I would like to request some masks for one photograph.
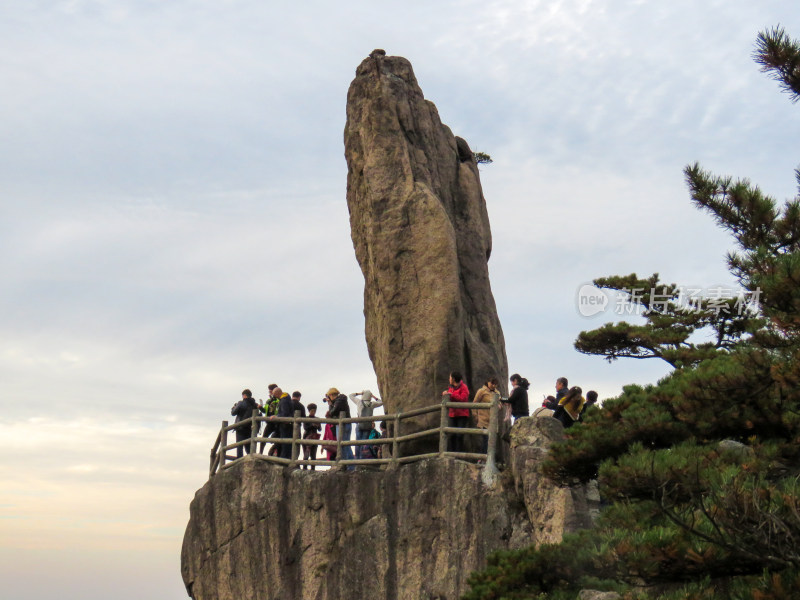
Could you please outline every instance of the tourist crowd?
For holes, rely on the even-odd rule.
[[[331,441],[321,445],[329,460],[336,460],[337,425],[316,421],[318,406],[314,402],[305,407],[301,401],[302,394],[297,390],[290,396],[276,384],[269,384],[268,397],[265,402],[255,400],[250,389],[242,390],[242,400],[232,406],[231,415],[236,417],[235,423],[243,423],[235,429],[237,442],[242,442],[253,437],[252,424],[243,422],[252,416],[254,411],[266,417],[262,430],[260,425],[255,437],[283,439],[290,439],[293,435],[291,422],[275,421],[275,417],[295,417],[297,412],[301,418],[308,419],[302,423],[302,439]],[[376,408],[384,404],[368,390],[350,394],[349,399],[336,388],[330,388],[321,401],[328,407],[324,416],[328,419],[351,418],[349,401],[355,403],[358,417],[372,417]],[[385,435],[386,424],[381,422],[379,432],[374,421],[356,422],[356,440],[364,440],[365,444],[356,446],[355,459],[378,458],[382,456],[382,446],[370,442]],[[273,443],[268,455],[291,459],[291,443]],[[317,459],[318,444],[302,444],[303,460],[313,461]],[[342,427],[342,440],[351,440],[353,423],[345,423]],[[342,459],[354,459],[352,446],[342,446]],[[237,456],[242,457],[244,452],[249,453],[251,449],[247,443],[237,447]],[[259,452],[263,453],[268,442],[262,441]]]
[[[318,407],[314,402],[306,406],[301,402],[302,394],[297,390],[290,395],[275,384],[269,384],[268,400],[256,402],[249,389],[242,390],[242,400],[233,405],[231,413],[241,425],[235,428],[237,443],[251,438],[254,433],[250,422],[244,422],[252,416],[254,411],[266,417],[263,429],[256,431],[256,438],[292,439],[293,424],[289,422],[275,421],[275,417],[293,417],[299,412],[300,417],[309,419],[302,423],[302,440],[322,440],[323,444],[301,444],[304,461],[316,461],[318,445],[326,454],[327,461],[336,460],[338,432],[337,425],[316,420]],[[486,409],[477,409],[474,427],[486,430],[489,426],[491,405],[496,402],[501,408],[501,419],[509,424],[517,419],[530,415],[528,392],[530,385],[528,380],[516,373],[510,377],[511,391],[507,397],[501,396],[498,379],[494,376],[485,381],[475,394],[473,402],[487,405]],[[582,388],[576,386],[569,388],[567,377],[558,377],[555,385],[556,395],[545,396],[542,406],[566,428],[581,420],[587,408],[597,402],[598,392],[589,391],[584,399]],[[372,417],[375,409],[384,404],[368,390],[345,395],[333,386],[327,391],[322,400],[326,407],[324,415],[326,419],[351,419],[350,403],[355,404],[357,417]],[[341,446],[341,460],[384,458],[386,445],[373,442],[387,435],[386,422],[380,421],[378,430],[374,419],[355,423],[355,440],[365,442],[355,446],[355,457],[351,446]],[[452,371],[449,377],[449,387],[442,392],[443,399],[452,403],[469,403],[470,392],[460,372]],[[471,408],[450,405],[447,410],[451,428],[470,428]],[[454,433],[448,437],[448,452],[467,452],[464,435]],[[273,443],[268,455],[291,459],[291,443]],[[342,425],[342,440],[352,440],[354,423],[349,422]],[[488,436],[482,435],[479,453],[486,454],[488,449]],[[244,452],[250,453],[250,444],[243,444],[237,447],[237,456],[242,457]],[[263,453],[268,442],[262,441],[258,452]]]

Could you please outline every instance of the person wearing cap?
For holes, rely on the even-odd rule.
[[[366,389],[361,392],[353,393],[349,395],[350,400],[356,404],[357,410],[358,417],[372,417],[374,408],[383,406],[382,401],[378,398],[373,396],[370,390]],[[367,440],[374,429],[374,422],[358,422],[356,429],[356,440]],[[361,459],[363,450],[367,447],[356,446],[355,455],[356,459]]]
[[[347,396],[341,394],[337,388],[333,387],[328,390],[326,395],[329,400],[330,407],[330,417],[334,419],[347,418],[351,417]],[[352,423],[343,424],[342,441],[349,441],[351,437]],[[344,460],[353,460],[352,446],[347,446],[342,446],[341,457]],[[335,429],[335,435],[339,435],[338,426]]]

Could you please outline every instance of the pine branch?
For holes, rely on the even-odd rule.
[[[756,48],[753,54],[754,60],[761,65],[762,72],[771,73],[773,78],[780,83],[782,90],[790,94],[792,102],[800,101],[800,42],[789,37],[780,25],[772,29],[760,32],[757,37]]]

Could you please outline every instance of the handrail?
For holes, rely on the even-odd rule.
[[[497,397],[488,403],[462,402],[452,402],[444,398],[440,404],[417,408],[410,411],[364,417],[351,417],[327,418],[302,416],[296,410],[293,417],[261,416],[256,408],[250,417],[233,424],[224,420],[210,453],[209,478],[229,467],[241,457],[228,455],[229,451],[236,450],[238,455],[243,447],[249,454],[272,463],[293,467],[301,466],[329,466],[337,470],[354,466],[370,466],[396,468],[400,465],[433,457],[444,457],[478,461],[486,460],[485,473],[489,473],[492,478],[497,471],[495,460],[499,422]],[[450,426],[448,415],[450,408],[490,411],[489,428],[459,427]],[[361,439],[344,439],[344,426],[356,423],[373,423],[384,420],[391,428],[392,435],[369,440]],[[450,435],[488,436],[488,451],[483,453],[450,450],[447,443]],[[440,436],[438,452],[401,456],[399,444],[436,435]],[[343,447],[380,445],[387,449],[391,445],[391,457],[364,459],[342,458]],[[440,410],[440,422],[437,427],[401,434],[402,420],[436,412]],[[306,423],[314,423],[320,425],[331,424],[336,427],[336,440],[302,439],[301,426]],[[301,446],[336,447],[336,460],[308,460],[299,458]],[[292,437],[264,437],[258,435],[262,422],[292,425]],[[290,459],[256,453],[258,444],[262,444],[262,450],[267,443],[275,445],[291,445]],[[244,439],[228,444],[228,433],[249,427],[250,435]]]

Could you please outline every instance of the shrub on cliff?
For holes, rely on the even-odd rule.
[[[655,385],[625,387],[621,395],[588,412],[584,423],[569,429],[566,441],[555,444],[543,469],[550,478],[565,485],[598,476],[602,496],[611,503],[602,513],[595,529],[566,536],[560,545],[493,554],[486,569],[472,576],[466,600],[574,598],[580,588],[615,589],[628,598],[693,598],[790,599],[800,590],[800,220],[800,197],[781,206],[747,181],[716,177],[693,164],[684,170],[693,201],[733,235],[739,250],[728,255],[729,268],[746,290],[759,295],[759,312],[732,310],[722,319],[704,301],[687,311],[680,310],[675,295],[654,276],[641,281],[635,275],[597,280],[598,285],[619,290],[638,286],[648,290],[638,299],[648,310],[645,325],[615,324],[581,334],[575,346],[581,351],[602,355],[611,360],[624,356],[663,358],[676,369]],[[779,28],[759,34],[755,58],[796,100],[800,99],[800,44]],[[711,343],[692,343],[692,333],[710,328],[717,333]]]

